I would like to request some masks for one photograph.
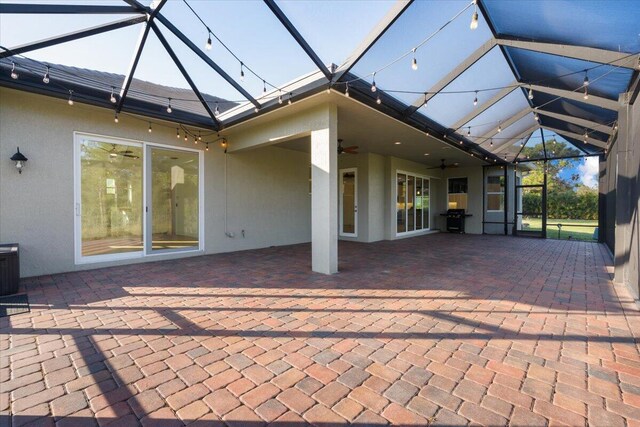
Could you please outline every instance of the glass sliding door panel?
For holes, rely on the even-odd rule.
[[[408,231],[413,231],[415,228],[415,177],[410,175],[409,174],[407,181],[408,181],[407,188],[407,221]]]
[[[397,233],[405,232],[407,231],[406,216],[406,199],[407,187],[406,183],[407,179],[406,175],[402,174],[397,174]]]
[[[342,232],[345,234],[355,234],[355,208],[356,204],[355,197],[355,172],[344,172],[342,176],[343,185],[342,190],[342,223],[343,227]]]
[[[422,213],[423,207],[422,202],[423,192],[422,190],[423,186],[423,182],[422,178],[416,177],[416,188],[415,211],[415,216],[416,230],[422,230]]]
[[[80,226],[81,242],[81,256],[85,257],[143,251],[143,173],[142,146],[118,144],[83,138],[80,142],[80,188],[81,222]]]
[[[429,216],[430,212],[429,208],[430,204],[430,182],[427,178],[423,180],[422,197],[422,201],[423,225],[423,229],[430,229],[430,218]]]
[[[199,153],[155,148],[151,148],[151,168],[149,177],[150,181],[151,201],[151,223],[152,251],[194,249],[199,247]]]

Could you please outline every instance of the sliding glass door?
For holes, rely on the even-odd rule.
[[[142,143],[91,135],[75,134],[75,252],[76,263],[98,262],[146,256],[151,253],[186,250],[197,250],[201,248],[201,177],[200,152],[173,149]]]
[[[198,153],[159,148],[148,146],[147,158],[150,160],[149,177],[151,191],[148,192],[150,221],[148,225],[150,229],[148,235],[153,236],[148,251],[159,251],[193,249],[198,247],[199,241],[199,170]]]
[[[430,225],[429,216],[430,212],[429,205],[429,180],[428,178],[397,171],[396,176],[396,235],[413,233],[429,229]]]

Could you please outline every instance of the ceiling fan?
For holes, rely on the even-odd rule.
[[[115,157],[120,156],[127,157],[137,159],[140,157],[135,155],[133,151],[129,150],[116,151],[116,144],[112,144],[112,148],[110,150],[102,147],[98,147],[101,149],[109,153],[109,157],[112,158],[117,158]]]
[[[356,150],[360,147],[356,146],[342,147],[342,139],[338,139],[338,148],[337,150],[339,155],[344,153],[351,154],[358,154]]]
[[[441,164],[438,166],[427,168],[428,169],[439,169],[444,170],[448,168],[457,168],[459,165],[459,163],[457,162],[450,164],[445,164],[445,159],[441,159]]]

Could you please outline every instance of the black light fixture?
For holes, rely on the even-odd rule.
[[[9,159],[11,160],[15,162],[16,162],[16,167],[20,175],[21,173],[23,168],[28,159],[20,152],[19,147],[17,147],[17,152]]]

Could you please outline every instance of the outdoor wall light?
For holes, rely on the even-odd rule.
[[[19,173],[20,175],[21,173],[23,168],[28,159],[19,151],[19,147],[17,147],[17,152],[9,159],[16,163],[16,167]]]

